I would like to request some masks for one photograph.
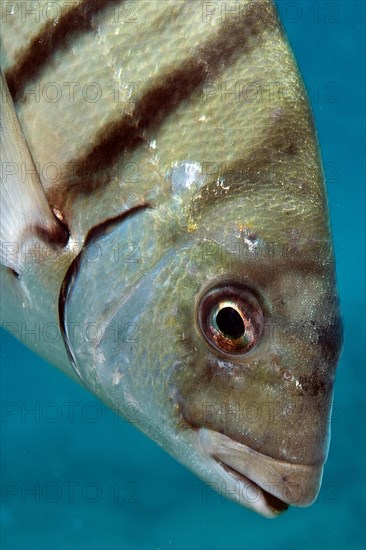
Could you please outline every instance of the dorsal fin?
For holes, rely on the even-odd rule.
[[[20,274],[22,261],[21,248],[23,243],[32,238],[36,238],[57,245],[67,242],[68,234],[65,226],[55,218],[48,202],[38,174],[19,123],[5,78],[1,71],[0,77],[1,109],[0,154],[1,163],[0,244],[0,262]]]

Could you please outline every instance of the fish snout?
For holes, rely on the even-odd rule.
[[[244,500],[250,486],[252,496],[242,503],[267,517],[274,517],[287,509],[289,505],[304,507],[311,505],[317,499],[322,479],[323,465],[307,465],[279,460],[261,453],[216,431],[202,428],[198,432],[199,443],[203,451],[216,461],[226,482],[230,482],[230,477],[236,486],[236,490],[241,492],[241,500]],[[256,498],[252,495],[256,493]]]

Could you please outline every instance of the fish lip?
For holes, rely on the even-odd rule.
[[[263,506],[267,513],[263,513],[263,510],[255,510],[269,518],[277,517],[289,508],[289,504],[278,498],[258,485],[255,481],[242,474],[235,469],[222,462],[214,457],[213,457],[223,470],[227,471],[235,480],[235,482],[246,485],[244,487],[249,487],[254,490],[257,494],[258,501],[262,508]]]
[[[286,462],[267,456],[219,432],[201,427],[198,431],[198,439],[201,450],[215,462],[224,481],[239,483],[238,489],[243,492],[245,486],[252,491],[256,492],[256,498],[245,498],[243,494],[234,500],[238,500],[244,505],[253,509],[266,517],[275,517],[287,509],[289,505],[304,507],[311,505],[317,497],[320,487],[323,469],[323,465],[307,465]]]

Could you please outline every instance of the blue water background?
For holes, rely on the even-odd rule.
[[[32,408],[38,403],[42,412],[38,423],[30,413],[23,420],[20,413],[1,417],[1,479],[3,491],[13,489],[14,495],[3,494],[1,506],[1,545],[2,549],[262,549],[365,549],[365,295],[364,291],[365,263],[365,132],[365,1],[349,1],[331,2],[277,2],[312,102],[328,181],[328,193],[337,259],[337,269],[345,331],[345,344],[337,377],[330,453],[318,502],[306,510],[292,508],[279,519],[268,521],[212,493],[205,500],[201,482],[127,422],[119,420],[89,394],[13,339],[7,337],[1,352],[1,396],[3,403]],[[41,489],[40,502],[35,502],[34,495],[23,493],[39,482]],[[62,409],[62,418],[50,422],[57,409],[47,408],[53,402]],[[73,401],[75,405],[75,422],[70,421],[68,411]],[[95,422],[89,421],[98,410],[102,417]],[[312,10],[319,8],[319,20]],[[74,496],[70,488],[74,483]]]

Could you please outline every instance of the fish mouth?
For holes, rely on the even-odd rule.
[[[288,509],[289,504],[276,497],[272,494],[265,490],[252,480],[242,474],[219,460],[215,459],[220,466],[234,478],[236,483],[244,485],[246,494],[248,496],[248,489],[253,491],[253,495],[252,500],[256,499],[264,509],[268,511],[270,515],[264,514],[268,517],[275,517]]]
[[[323,469],[323,465],[306,465],[282,461],[263,454],[218,432],[201,427],[198,431],[199,443],[202,451],[212,459],[212,464],[222,480],[222,487],[216,487],[221,494],[234,500],[268,518],[276,517],[288,509],[290,505],[304,507],[311,505],[317,497],[320,487]]]

